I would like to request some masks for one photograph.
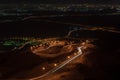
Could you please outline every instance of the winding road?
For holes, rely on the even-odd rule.
[[[81,55],[82,55],[82,48],[85,46],[80,46],[82,47],[77,47],[78,53],[77,55],[65,61],[59,65],[52,69],[46,73],[40,76],[29,79],[30,80],[37,80],[47,76],[55,72],[63,67],[75,59]]]

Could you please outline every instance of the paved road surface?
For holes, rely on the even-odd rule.
[[[63,67],[67,64],[75,59],[81,55],[82,55],[82,50],[81,49],[83,46],[79,47],[77,47],[78,53],[77,55],[65,61],[59,65],[52,69],[46,73],[44,75],[33,78],[29,79],[30,80],[35,80],[40,79],[46,76],[55,72]]]

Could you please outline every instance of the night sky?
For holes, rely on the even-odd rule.
[[[0,0],[0,3],[92,3],[95,4],[93,3],[106,4],[120,4],[120,0]]]

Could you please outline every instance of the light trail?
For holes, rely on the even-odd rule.
[[[55,72],[63,67],[67,64],[75,59],[81,55],[82,55],[82,50],[80,49],[84,47],[82,45],[81,47],[77,47],[78,53],[79,54],[73,57],[68,60],[65,61],[59,65],[49,71],[45,74],[44,74],[41,76],[39,76],[28,80],[35,80],[40,79],[46,76]]]
[[[54,46],[50,46],[46,48],[38,51],[35,51],[34,53],[47,50],[51,48],[52,47]]]

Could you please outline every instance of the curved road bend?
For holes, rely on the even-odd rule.
[[[77,47],[78,53],[77,55],[65,61],[56,67],[52,69],[46,73],[40,76],[29,79],[30,80],[35,80],[40,79],[46,76],[55,72],[63,67],[67,64],[75,59],[81,55],[82,55],[82,49],[80,49],[84,47],[82,45],[81,47]]]

